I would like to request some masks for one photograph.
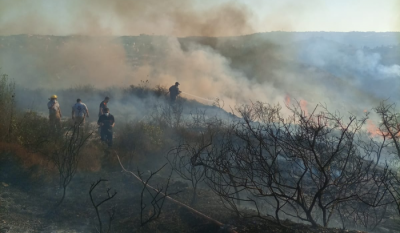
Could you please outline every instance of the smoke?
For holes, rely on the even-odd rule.
[[[40,39],[45,41],[45,43],[35,44],[34,40],[30,43],[22,43],[17,51],[14,50],[2,53],[0,57],[0,62],[9,75],[17,80],[18,84],[32,88],[42,88],[46,87],[53,88],[68,88],[72,86],[83,85],[93,85],[99,87],[104,87],[125,84],[123,80],[129,77],[129,70],[125,62],[126,58],[125,52],[119,43],[115,43],[109,39],[95,39],[87,37],[80,39],[69,41],[68,40],[59,42],[56,37],[45,37]],[[14,59],[18,59],[17,64]]]
[[[4,72],[8,74],[24,87],[35,88],[48,88],[55,90],[76,86],[91,85],[98,88],[123,87],[133,84],[138,84],[142,80],[149,80],[151,86],[160,85],[168,87],[178,80],[184,92],[210,99],[220,98],[224,101],[226,109],[257,100],[274,103],[284,103],[288,96],[307,103],[310,108],[321,102],[326,103],[333,108],[359,112],[376,105],[381,99],[398,96],[393,88],[399,82],[400,68],[399,64],[383,65],[379,53],[367,53],[361,50],[352,51],[330,42],[318,40],[306,43],[296,42],[289,36],[276,36],[272,41],[260,35],[226,38],[207,38],[203,40],[194,38],[179,39],[175,36],[226,36],[246,34],[254,32],[255,16],[246,6],[237,2],[223,3],[211,6],[195,1],[176,0],[122,1],[93,0],[79,1],[19,1],[3,0],[0,9],[0,34],[32,33],[37,34],[81,34],[90,36],[57,37],[49,36],[25,36],[3,37],[0,43],[0,64]],[[273,9],[277,8],[278,15],[270,14],[266,19],[271,24],[285,12],[290,14],[289,5],[282,4],[278,6],[272,5]],[[174,36],[139,36],[134,40],[114,36],[120,34],[158,34]],[[305,14],[311,9],[299,3],[294,9]],[[293,19],[278,22],[290,30]],[[382,95],[381,88],[386,90]],[[285,42],[280,43],[283,37]]]
[[[360,49],[355,50],[351,48],[350,53],[342,52],[340,46],[332,46],[332,43],[328,41],[318,41],[312,45],[308,45],[302,48],[300,54],[302,60],[311,65],[327,70],[332,73],[340,75],[346,72],[358,75],[363,75],[374,76],[378,79],[396,78],[400,76],[400,67],[398,64],[388,65],[383,65],[381,61],[382,59],[380,54],[376,53],[367,53]]]
[[[159,1],[155,0],[141,1],[134,1],[118,0],[114,1],[102,0],[94,0],[50,1],[42,0],[33,2],[28,0],[17,1],[3,0],[1,4],[0,17],[0,31],[2,35],[11,34],[63,34],[106,35],[126,35],[151,34],[181,36],[225,36],[245,34],[254,32],[252,24],[252,13],[246,6],[237,2],[222,3],[218,5],[207,6],[207,2],[179,0],[171,0]]]
[[[148,79],[151,86],[160,85],[167,88],[178,80],[184,92],[205,98],[212,99],[218,98],[224,101],[226,111],[241,104],[259,100],[266,102],[283,104],[288,97],[307,102],[309,109],[321,102],[333,109],[346,109],[357,114],[376,105],[384,98],[397,98],[397,86],[399,74],[399,64],[383,65],[380,54],[368,52],[359,49],[345,48],[338,44],[325,40],[312,40],[305,43],[293,43],[293,45],[280,45],[254,35],[243,37],[233,37],[232,39],[214,38],[199,41],[195,39],[179,39],[175,37],[146,36],[121,38],[113,37],[98,37],[76,36],[72,37],[26,36],[4,37],[0,42],[4,52],[0,53],[0,63],[4,67],[3,71],[16,80],[20,86],[32,88],[48,88],[55,90],[78,86],[91,85],[97,88],[126,87]],[[183,93],[183,97],[194,98]],[[208,103],[198,98],[200,102]]]
[[[97,88],[126,87],[132,84],[136,85],[145,80],[149,80],[151,86],[160,85],[168,88],[178,80],[181,84],[181,88],[184,92],[213,100],[219,98],[223,101],[226,109],[228,110],[242,103],[258,100],[273,102],[279,101],[281,97],[281,90],[274,87],[272,82],[261,85],[257,80],[251,80],[241,71],[232,69],[230,60],[223,56],[217,51],[209,47],[194,43],[190,43],[184,51],[176,37],[162,37],[160,41],[156,38],[149,44],[157,44],[150,58],[147,52],[129,60],[130,55],[126,53],[123,43],[113,38],[78,37],[54,44],[50,43],[58,38],[52,37],[43,38],[49,44],[39,47],[26,45],[16,54],[14,49],[8,53],[3,53],[0,57],[0,62],[6,67],[5,71],[16,80],[19,85],[30,88],[41,88],[56,90],[80,86],[91,85]],[[136,51],[147,50],[146,46],[137,41],[125,46],[133,46]],[[12,55],[18,58],[18,63],[13,63]],[[184,97],[191,99],[194,97],[183,93]],[[76,97],[70,97],[71,101]],[[139,59],[144,61],[140,64]]]
[[[324,79],[320,86],[330,87],[327,93],[341,93],[340,98],[344,101],[348,100],[347,105],[354,105],[363,103],[364,107],[368,109],[376,105],[384,99],[392,98],[396,99],[399,97],[397,88],[399,84],[400,68],[399,64],[386,65],[382,63],[382,58],[380,54],[375,52],[370,52],[366,50],[350,48],[325,40],[315,41],[303,47],[298,51],[299,57],[303,63],[313,67],[327,72],[333,76],[329,79]]]

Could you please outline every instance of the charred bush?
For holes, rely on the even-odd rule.
[[[192,206],[196,202],[197,190],[199,183],[203,181],[205,173],[205,167],[199,166],[193,166],[192,162],[192,158],[194,158],[199,149],[197,145],[184,144],[174,149],[169,152],[167,158],[173,170],[184,180],[189,181],[192,187],[193,191],[191,202]]]
[[[111,224],[114,219],[115,215],[115,209],[114,207],[110,208],[107,212],[109,217],[108,222],[108,227],[106,231],[103,231],[103,222],[100,216],[99,209],[101,205],[115,197],[117,193],[115,190],[114,193],[110,193],[110,188],[106,189],[107,197],[97,203],[96,204],[93,196],[92,193],[99,183],[108,181],[104,179],[100,179],[96,182],[92,184],[89,190],[89,194],[91,202],[96,212],[96,213],[98,220],[99,228],[97,229],[96,227],[97,232],[101,233],[106,232],[106,233],[110,232],[111,228]]]
[[[58,207],[63,201],[65,197],[67,187],[76,173],[77,169],[81,156],[81,150],[88,139],[93,133],[86,133],[79,125],[75,124],[64,134],[64,138],[62,142],[60,147],[55,150],[52,156],[52,161],[55,165],[58,170],[59,174],[59,184],[63,191],[63,195],[59,201],[54,207]]]
[[[172,173],[168,176],[167,183],[163,186],[154,188],[148,184],[154,176],[164,168],[168,164],[164,164],[163,166],[154,172],[151,171],[149,176],[145,180],[143,176],[144,174],[138,169],[137,173],[142,183],[142,188],[140,196],[140,220],[141,226],[145,226],[148,223],[158,219],[162,211],[166,198],[172,195],[179,193],[180,191],[172,193],[168,193],[168,189],[170,185],[170,182]],[[149,202],[151,206],[148,205]]]
[[[346,218],[360,216],[368,211],[366,218],[375,219],[366,225],[362,221],[358,221],[364,228],[373,229],[380,223],[385,215],[385,207],[393,202],[384,186],[382,169],[377,165],[376,152],[381,153],[386,144],[372,143],[365,142],[362,129],[367,118],[358,119],[351,115],[346,122],[339,114],[330,112],[324,107],[318,107],[309,115],[298,105],[289,108],[292,115],[284,119],[280,114],[281,106],[271,106],[259,102],[252,105],[238,108],[242,119],[227,125],[225,131],[219,131],[206,147],[199,147],[193,150],[192,165],[205,167],[206,184],[239,216],[257,217],[266,219],[273,216],[280,224],[282,217],[296,219],[315,226],[322,225],[327,228],[333,218],[341,218],[346,211]],[[250,216],[240,208],[239,201],[256,210]],[[353,210],[345,210],[341,207],[351,208]],[[367,205],[371,200],[373,204]]]

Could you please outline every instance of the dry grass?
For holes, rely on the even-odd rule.
[[[40,166],[40,167],[49,171],[55,171],[54,166],[46,157],[38,153],[34,153],[30,152],[24,148],[20,145],[11,143],[1,142],[0,143],[0,151],[3,152],[8,152],[13,154],[18,160],[24,169],[28,169],[34,166]],[[0,156],[2,155],[4,154],[0,154]]]
[[[87,144],[82,150],[80,154],[81,154],[81,158],[80,162],[78,166],[78,170],[80,171],[97,172],[101,170],[102,166],[101,162],[101,158],[103,155],[103,151],[93,144]]]
[[[53,163],[44,156],[38,153],[32,153],[27,150],[20,145],[10,143],[0,142],[0,157],[0,161],[9,160],[11,155],[13,155],[11,159],[16,161],[20,165],[19,168],[27,173],[32,180],[37,180],[41,179],[41,181],[47,182],[51,182],[55,178],[54,174],[57,172]]]

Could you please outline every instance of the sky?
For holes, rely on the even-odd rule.
[[[343,46],[324,39],[280,46],[281,37],[270,39],[256,35],[247,43],[230,45],[240,47],[241,54],[226,54],[209,46],[194,43],[183,50],[181,41],[174,37],[195,36],[233,36],[272,31],[396,31],[400,31],[400,0],[234,0],[50,0],[0,0],[0,35],[32,34],[39,35],[90,35],[94,37],[71,37],[67,39],[43,36],[6,38],[0,38],[0,47],[8,48],[14,38],[31,38],[39,43],[29,43],[29,39],[16,40],[20,45],[0,54],[0,70],[15,79],[18,85],[30,88],[67,88],[79,85],[94,85],[100,89],[114,85],[119,86],[136,85],[143,80],[150,80],[152,85],[168,86],[177,81],[181,82],[183,90],[188,93],[210,99],[221,98],[229,106],[237,106],[250,100],[282,103],[289,97],[308,102],[312,105],[325,100],[333,105],[333,109],[343,109],[342,103],[362,113],[383,99],[388,98],[398,99],[398,86],[400,74],[400,63],[386,64],[380,54],[349,50],[342,51]],[[140,38],[144,38],[157,46],[149,46],[158,57],[153,60],[134,65],[131,57],[127,57],[128,47],[137,54],[147,54],[145,43],[138,42]],[[167,35],[171,37],[143,37],[127,42],[99,36],[141,35]],[[216,40],[210,39],[210,43],[218,43],[226,39]],[[232,58],[237,59],[233,65]]]
[[[257,32],[278,31],[377,31],[400,31],[400,0],[278,0],[182,0],[131,0],[117,0],[113,1],[103,0],[71,0],[67,1],[59,0],[0,0],[0,35],[21,34],[36,34],[59,35],[82,34],[113,35],[123,35],[158,34],[176,36],[227,36]]]
[[[271,0],[257,1],[252,0],[248,1],[243,0],[254,12],[257,16],[266,25],[258,25],[259,30],[264,31],[274,30],[313,31],[400,31],[399,24],[400,0],[386,0],[382,1],[376,0],[310,0],[303,1],[299,0],[287,0],[275,1]],[[282,24],[270,27],[266,21],[272,14],[273,18]],[[277,15],[282,17],[275,17]]]

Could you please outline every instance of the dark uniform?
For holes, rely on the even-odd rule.
[[[173,103],[175,102],[177,97],[180,93],[180,91],[178,85],[174,85],[169,88],[170,98],[171,102]]]
[[[99,117],[104,113],[104,109],[107,108],[107,102],[105,102],[105,100],[101,102],[99,108]]]
[[[114,121],[114,116],[110,114],[108,116],[104,114],[102,115],[101,115],[98,121],[98,123],[101,127],[101,140],[107,142],[109,146],[112,146],[113,129],[112,125],[114,124],[115,120]]]

